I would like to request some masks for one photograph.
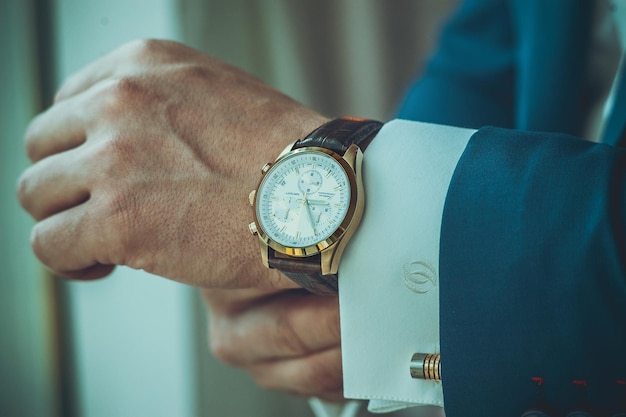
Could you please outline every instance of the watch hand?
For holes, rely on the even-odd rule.
[[[331,204],[327,201],[323,200],[308,200],[309,205],[310,204],[319,205],[328,205]]]
[[[304,204],[306,205],[306,209],[309,220],[312,228],[315,233],[317,233],[315,229],[315,223],[313,219],[313,216],[311,212],[311,208],[306,197],[304,199]]]
[[[322,214],[321,210],[317,215],[315,222],[317,224],[319,224]]]

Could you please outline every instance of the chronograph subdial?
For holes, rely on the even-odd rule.
[[[301,192],[306,195],[314,193],[318,191],[322,187],[323,179],[321,174],[316,170],[308,170],[300,176],[298,182],[298,186]]]
[[[293,197],[284,198],[280,198],[276,196],[272,198],[272,216],[278,221],[285,223],[293,223],[295,218],[298,214],[299,209],[302,205],[302,199]]]

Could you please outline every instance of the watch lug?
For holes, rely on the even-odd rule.
[[[359,147],[355,144],[352,144],[346,151],[343,156],[343,159],[352,167],[353,171],[357,172],[357,169],[360,168],[360,164],[362,160],[363,154]]]
[[[323,275],[333,274],[337,273],[342,255],[344,250],[357,227],[359,222],[353,222],[354,226],[346,230],[344,237],[333,245],[321,252],[321,267]]]
[[[291,151],[296,142],[297,141],[293,141],[284,148],[281,152],[276,159],[277,160],[279,159],[286,154]]]
[[[336,274],[338,269],[339,261],[341,254],[343,250],[341,250],[337,253],[343,239],[341,241],[329,247],[321,252],[321,269],[323,275]]]
[[[362,168],[363,153],[358,146],[353,144],[348,149],[344,154],[344,158],[354,171],[356,180],[357,192],[356,207],[352,219],[348,225],[341,239],[321,252],[321,266],[323,275],[332,274],[336,274],[338,269],[343,252],[349,241],[357,229],[361,221],[363,215],[365,202],[361,168]]]
[[[261,259],[263,264],[266,268],[270,268],[269,261],[269,247],[265,242],[260,239],[259,240],[260,245]]]

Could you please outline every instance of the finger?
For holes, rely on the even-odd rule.
[[[316,397],[329,401],[343,401],[343,383],[341,355],[341,348],[332,348],[306,357],[267,362],[252,366],[247,369],[259,385],[267,389],[286,391],[305,397]]]
[[[31,234],[31,245],[36,256],[47,266],[57,274],[66,277],[78,279],[84,276],[89,279],[101,276],[101,274],[107,271],[107,267],[100,267],[101,262],[97,259],[97,245],[99,233],[88,226],[86,216],[90,210],[89,203],[87,202],[49,217],[37,223],[33,228]]]
[[[85,281],[99,279],[111,274],[115,267],[115,265],[110,265],[96,264],[92,266],[78,271],[62,271],[57,273],[58,275],[68,279]]]
[[[235,314],[223,314],[219,311],[214,311],[210,318],[210,344],[215,355],[223,361],[234,365],[241,366],[282,358],[303,356],[340,345],[339,311],[337,297],[322,297],[298,291],[288,291],[264,299]]]
[[[222,289],[202,288],[201,293],[208,307],[214,311],[218,311],[222,314],[235,315],[244,310],[260,303],[268,297],[286,291],[282,289],[248,288],[228,289]]]
[[[84,143],[86,139],[85,106],[87,97],[81,97],[76,99],[62,102],[54,105],[33,119],[27,129],[24,140],[27,153],[31,161],[36,162],[50,155],[68,150]]]
[[[41,220],[54,214],[85,202],[89,197],[89,193],[86,173],[89,172],[81,162],[79,156],[82,152],[74,151],[67,151],[50,156],[40,161],[29,168],[23,173],[18,182],[18,198],[22,206],[27,211],[37,220]]]

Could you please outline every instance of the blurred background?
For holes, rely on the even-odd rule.
[[[138,38],[166,38],[181,41],[250,71],[274,87],[329,116],[355,115],[386,120],[392,117],[408,83],[419,74],[436,39],[440,23],[454,7],[454,0],[23,0],[0,0],[0,417],[74,417],[311,416],[306,401],[258,389],[247,375],[216,362],[207,349],[206,314],[198,295],[192,288],[138,271],[118,268],[111,277],[95,282],[67,282],[48,275],[32,255],[28,241],[32,220],[20,209],[15,197],[15,180],[28,165],[21,140],[29,119],[47,107],[63,79],[89,62],[128,41]]]

